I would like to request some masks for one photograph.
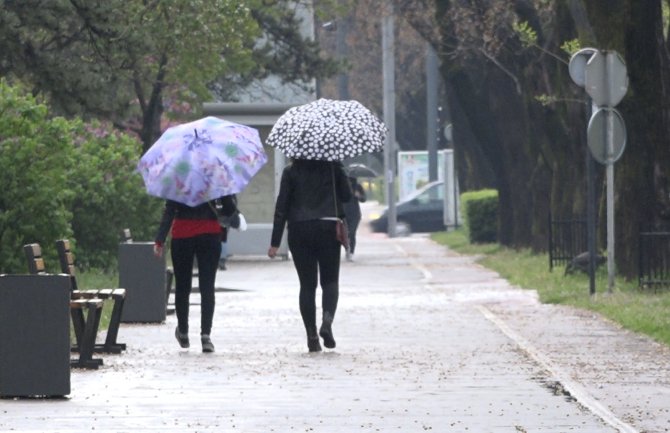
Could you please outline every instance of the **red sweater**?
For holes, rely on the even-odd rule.
[[[173,222],[171,233],[174,239],[191,237],[203,234],[221,234],[222,232],[221,228],[217,220],[180,219],[176,218]]]

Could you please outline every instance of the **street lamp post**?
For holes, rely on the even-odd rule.
[[[386,138],[384,153],[384,177],[386,197],[388,206],[387,219],[388,223],[387,232],[389,237],[395,237],[396,233],[396,218],[397,220],[395,201],[395,99],[394,72],[394,14],[392,4],[389,4],[387,13],[382,19],[383,95],[384,122],[388,130]]]

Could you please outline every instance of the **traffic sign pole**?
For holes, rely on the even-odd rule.
[[[614,232],[615,228],[614,223],[614,136],[614,113],[608,110],[607,121],[607,160],[608,160],[606,168],[607,196],[607,245],[608,243],[607,254],[608,284],[608,292],[611,293],[614,287],[615,267],[615,239]]]
[[[600,108],[592,114],[587,131],[588,139],[588,147],[594,159],[606,165],[607,189],[607,244],[608,292],[612,292],[614,284],[614,164],[620,157],[625,146],[625,125],[619,113],[613,108],[623,99],[628,89],[628,78],[625,64],[619,54],[614,51],[601,51],[591,48],[585,48],[575,53],[570,59],[569,72],[572,79],[576,84],[584,88],[594,104]],[[589,241],[589,271],[591,279],[591,286],[593,286],[594,256],[591,243]],[[592,296],[595,290],[591,290]]]

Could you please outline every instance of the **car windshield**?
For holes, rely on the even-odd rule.
[[[442,182],[435,183],[429,184],[420,189],[416,191],[406,198],[403,202],[407,202],[415,200],[422,204],[428,203],[432,201],[444,201],[444,190],[442,187]]]

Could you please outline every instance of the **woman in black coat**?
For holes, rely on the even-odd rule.
[[[319,335],[323,338],[324,346],[331,349],[336,346],[332,331],[332,325],[337,307],[339,294],[340,244],[336,238],[336,219],[345,217],[342,203],[350,200],[352,195],[351,188],[341,162],[296,160],[284,169],[275,208],[272,236],[268,255],[271,259],[276,256],[286,224],[288,231],[288,244],[300,282],[299,306],[307,337],[308,351],[313,352],[321,351]],[[322,324],[318,334],[316,324],[316,290],[320,279],[322,291]]]

